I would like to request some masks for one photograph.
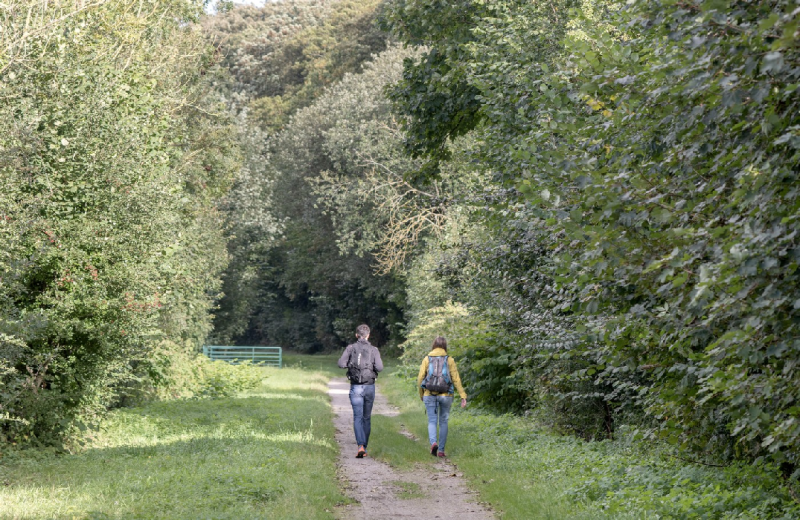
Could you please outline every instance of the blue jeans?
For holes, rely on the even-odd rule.
[[[362,384],[364,385],[351,385],[349,396],[353,411],[354,429],[357,444],[366,448],[368,444],[371,428],[371,414],[375,398],[375,385]]]
[[[437,443],[437,418],[438,420],[438,450],[444,453],[448,430],[448,420],[453,401],[453,396],[435,395],[423,396],[423,401],[426,408],[428,419],[429,444]]]

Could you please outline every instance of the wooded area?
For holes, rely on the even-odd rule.
[[[147,398],[203,394],[211,369],[197,353],[202,343],[274,344],[306,353],[335,351],[348,343],[358,322],[371,325],[374,343],[414,366],[437,334],[447,336],[470,396],[492,411],[534,414],[557,431],[599,441],[625,435],[642,442],[669,443],[684,457],[706,464],[754,461],[779,473],[796,496],[800,474],[800,236],[800,139],[798,5],[793,1],[523,0],[284,0],[259,8],[220,3],[216,15],[205,15],[202,6],[174,0],[12,1],[0,4],[0,411],[0,440],[44,445],[67,442],[111,407]]]

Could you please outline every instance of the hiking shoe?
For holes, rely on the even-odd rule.
[[[363,458],[366,454],[366,452],[363,446],[359,446],[358,452],[357,453],[356,458]]]
[[[432,456],[437,456],[438,449],[438,445],[437,443],[434,443],[431,445],[430,452]]]
[[[445,452],[443,451],[438,451],[438,452],[437,456],[441,458],[445,458],[446,456]]]

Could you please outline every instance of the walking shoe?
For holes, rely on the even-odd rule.
[[[359,446],[358,452],[357,453],[356,458],[363,458],[366,454],[366,452],[363,446]]]
[[[437,456],[441,458],[445,458],[446,456],[445,452],[443,451],[438,451],[438,452]]]
[[[437,456],[438,449],[438,445],[437,443],[434,443],[431,445],[430,452],[432,456]]]

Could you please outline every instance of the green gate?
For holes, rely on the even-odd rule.
[[[214,360],[220,360],[235,364],[245,361],[250,361],[254,364],[282,368],[282,348],[271,346],[203,346],[203,354]]]

